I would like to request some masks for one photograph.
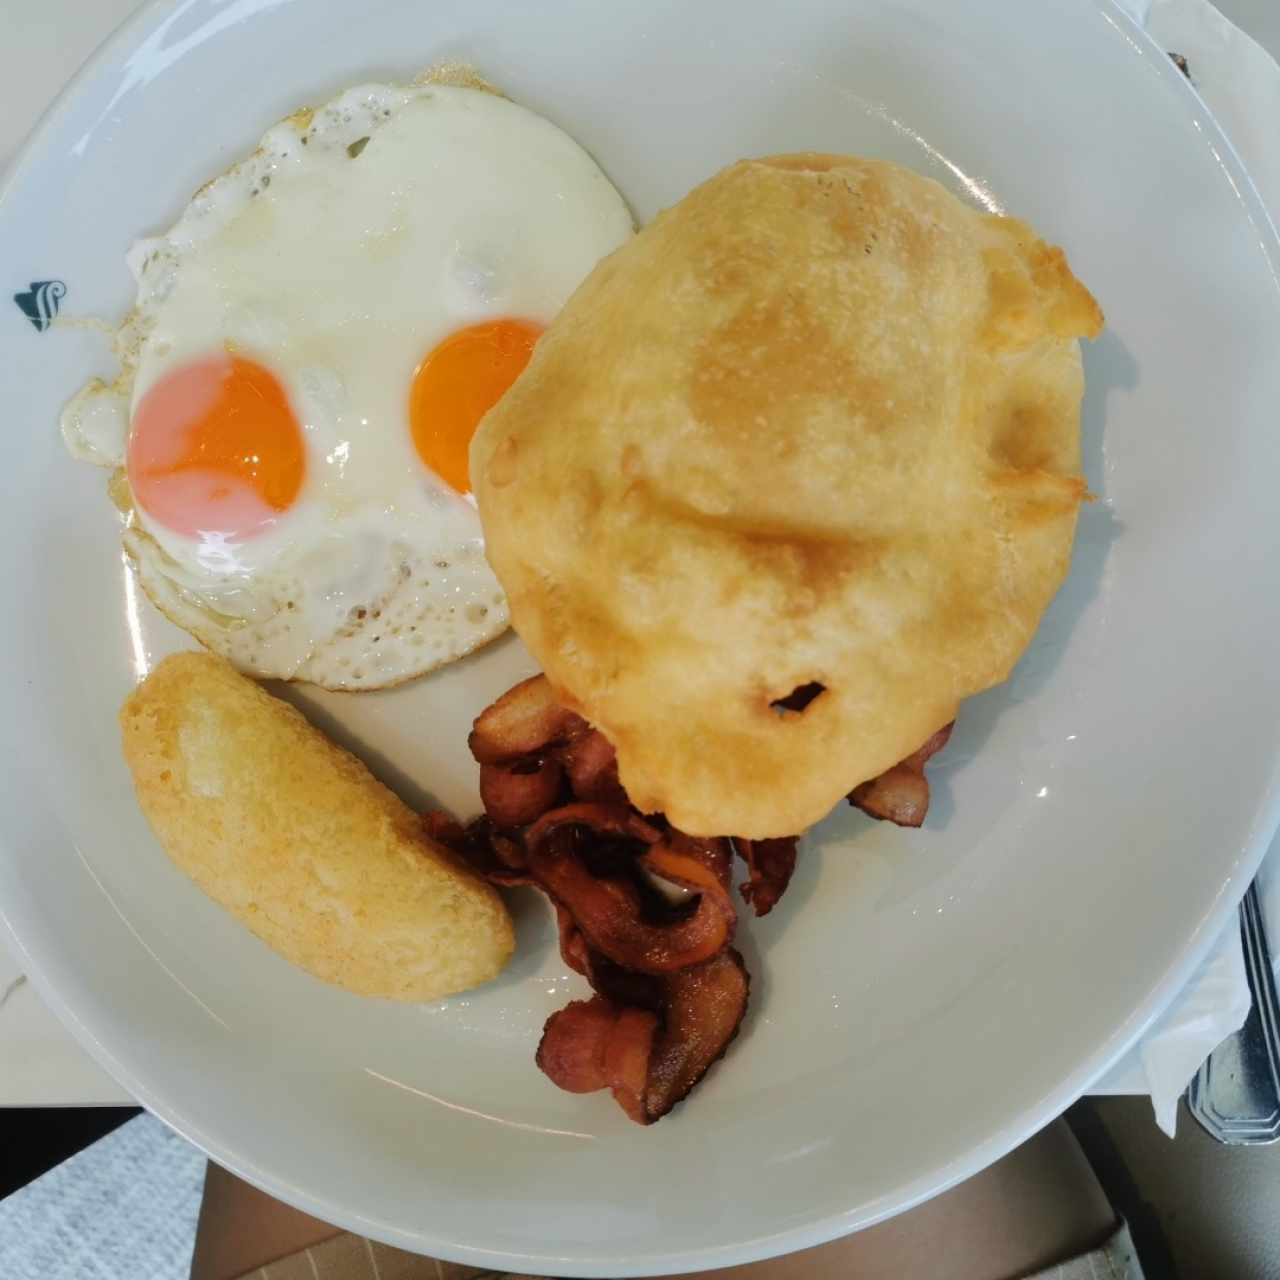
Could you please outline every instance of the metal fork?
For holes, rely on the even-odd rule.
[[[1236,1145],[1272,1143],[1280,1139],[1280,1007],[1270,949],[1255,884],[1250,886],[1240,906],[1241,928],[1246,971],[1254,1004],[1243,1027],[1215,1049],[1187,1088],[1186,1099],[1190,1112],[1210,1135],[1224,1144]]]

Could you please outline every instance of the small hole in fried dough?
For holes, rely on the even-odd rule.
[[[770,705],[775,711],[801,713],[819,696],[825,691],[826,686],[818,682],[808,682],[796,687],[786,697],[772,701]]]

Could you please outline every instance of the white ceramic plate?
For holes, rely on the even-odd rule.
[[[6,422],[0,562],[11,621],[1,632],[0,906],[42,991],[104,1065],[149,1106],[235,1171],[325,1218],[404,1247],[487,1265],[561,1275],[625,1275],[726,1264],[816,1243],[899,1210],[990,1162],[1063,1108],[1130,1043],[1184,979],[1235,905],[1277,821],[1280,597],[1264,568],[1280,562],[1273,491],[1280,468],[1280,315],[1276,237],[1230,150],[1179,73],[1105,0],[827,0],[524,4],[499,0],[163,0],[130,22],[90,63],[39,129],[0,203],[0,382]],[[108,361],[99,333],[59,323],[43,332],[8,296],[60,279],[62,317],[120,316],[132,297],[122,255],[134,236],[166,226],[196,186],[243,154],[274,119],[360,79],[408,76],[440,57],[462,58],[583,141],[644,218],[739,155],[800,149],[863,152],[903,161],[1029,218],[1068,252],[1107,310],[1109,330],[1086,354],[1085,458],[1097,502],[1084,512],[1072,577],[1010,683],[964,707],[956,737],[934,772],[936,797],[927,830],[909,835],[843,809],[809,837],[793,889],[768,921],[743,925],[756,994],[744,1034],[690,1103],[649,1131],[632,1127],[606,1097],[558,1093],[531,1062],[543,1018],[582,988],[559,959],[545,909],[519,902],[520,950],[507,976],[483,990],[426,1009],[363,1001],[317,984],[270,954],[169,865],[134,806],[116,735],[117,704],[159,654],[188,643],[139,601],[123,569],[102,475],[64,458],[54,424],[64,397]],[[474,770],[463,748],[469,718],[531,664],[510,639],[471,660],[391,694],[293,694],[410,797],[475,809]]]

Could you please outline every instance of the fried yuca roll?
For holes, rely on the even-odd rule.
[[[166,659],[126,701],[120,713],[125,753],[142,810],[169,856],[210,896],[282,956],[319,978],[355,993],[408,1001],[430,1000],[477,985],[497,975],[513,952],[512,921],[497,894],[424,833],[420,819],[357,759],[330,741],[295,709],[265,692],[221,658],[185,652]]]

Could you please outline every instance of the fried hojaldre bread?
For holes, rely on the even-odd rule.
[[[527,371],[483,422],[472,444],[471,471],[492,564],[509,597],[514,624],[563,700],[616,745],[621,781],[634,804],[695,835],[787,836],[816,822],[849,790],[907,757],[956,716],[958,701],[1006,678],[1067,571],[1079,503],[1087,494],[1080,463],[1081,337],[1097,335],[1103,316],[1058,249],[1043,243],[1026,223],[973,210],[931,180],[892,164],[848,157],[800,154],[738,163],[709,179],[597,267],[540,341]]]
[[[358,994],[424,1002],[477,985],[497,975],[513,952],[512,921],[496,892],[425,834],[422,821],[353,756],[330,741],[294,708],[270,695],[219,657],[186,652],[166,659],[126,701],[120,714],[125,753],[142,810],[169,856],[208,894],[282,956],[319,978]]]

